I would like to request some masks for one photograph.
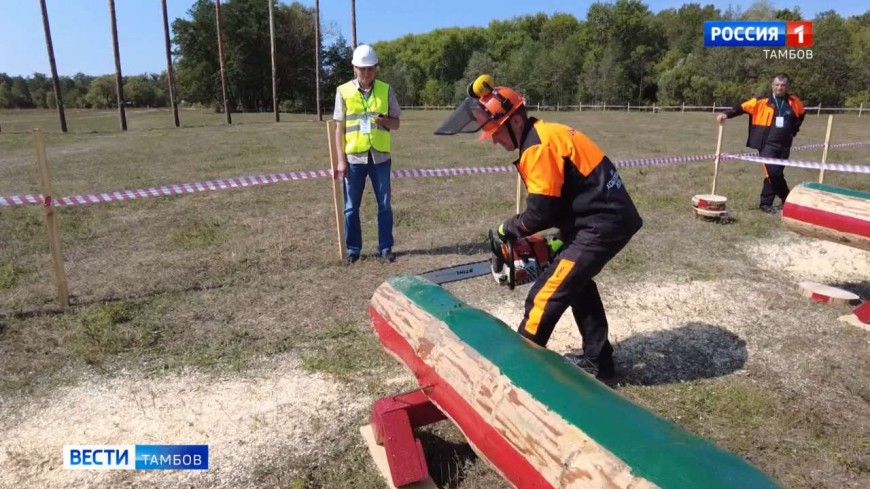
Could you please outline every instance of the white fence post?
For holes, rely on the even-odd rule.
[[[862,114],[863,108],[864,103],[861,103],[859,107],[858,116],[860,118]]]
[[[817,108],[817,116],[820,116],[821,108],[821,104],[820,102]]]
[[[681,109],[681,113],[684,113],[685,109],[685,102],[682,102]]]

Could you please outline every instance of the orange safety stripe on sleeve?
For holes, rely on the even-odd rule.
[[[536,334],[546,307],[550,299],[574,267],[576,262],[561,258],[554,272],[547,280],[536,294],[533,300],[533,307],[529,314],[529,317],[524,326],[525,330],[532,335]]]
[[[554,151],[552,146],[546,146],[540,143],[525,150],[518,165],[518,169],[524,180],[529,194],[535,194],[553,197],[560,197],[564,181],[564,163],[561,157]]]
[[[756,104],[758,103],[758,99],[754,98],[746,101],[740,105],[743,111],[754,116]]]

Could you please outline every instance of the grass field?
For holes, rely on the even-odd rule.
[[[118,486],[131,483],[151,487],[384,487],[358,433],[373,399],[413,387],[412,376],[383,352],[369,324],[367,305],[374,289],[388,277],[486,258],[485,233],[512,213],[515,203],[515,175],[486,175],[393,180],[397,262],[388,266],[371,257],[376,248],[375,203],[368,193],[363,205],[364,259],[350,269],[339,266],[330,180],[320,179],[192,195],[59,209],[59,227],[73,307],[63,312],[56,303],[42,215],[38,206],[0,207],[0,487]],[[598,278],[617,352],[618,393],[748,459],[789,488],[859,488],[870,486],[870,335],[836,321],[847,310],[806,302],[795,290],[799,280],[824,281],[870,297],[870,259],[866,253],[785,233],[778,218],[755,211],[762,173],[757,164],[728,161],[720,169],[717,192],[727,196],[737,221],[723,226],[695,220],[690,214],[691,195],[710,192],[712,162],[620,171],[645,221],[645,227]],[[53,112],[0,110],[0,195],[36,193],[29,130],[38,126],[46,132],[54,193],[59,196],[329,167],[325,126],[310,115],[284,115],[277,125],[269,114],[235,114],[229,127],[218,113],[182,111],[183,129],[173,129],[169,111],[128,111],[129,132],[120,133],[115,112],[69,111],[69,134],[61,134]],[[711,113],[547,113],[540,116],[575,126],[596,141],[612,159],[714,152],[716,128]],[[209,472],[64,472],[61,459],[63,444],[138,444],[205,443],[212,447]],[[471,136],[432,137],[445,112],[407,112],[394,139],[394,169],[507,165],[515,156]],[[440,487],[483,489],[507,484],[472,452],[455,426],[440,422],[421,434],[433,476]],[[458,297],[515,325],[528,288],[509,292],[482,278],[446,286]],[[860,141],[870,136],[870,117],[836,116],[832,143]],[[823,142],[827,117],[810,115],[795,144]],[[746,120],[728,121],[723,152],[744,151]],[[560,352],[578,347],[573,321],[564,319],[549,347]],[[827,172],[826,183],[870,191],[868,176]],[[866,148],[830,151],[827,161],[869,164]],[[786,169],[788,182],[817,181],[816,171]],[[792,158],[819,161],[820,150],[794,153]]]

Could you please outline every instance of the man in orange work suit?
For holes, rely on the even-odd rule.
[[[745,146],[759,150],[759,156],[780,159],[789,159],[793,138],[797,135],[805,116],[805,110],[801,101],[795,96],[788,93],[790,79],[788,75],[781,73],[774,76],[771,94],[750,99],[715,116],[720,124],[726,120],[744,114],[750,115],[748,139]],[[763,164],[763,168],[765,176],[760,196],[759,207],[762,212],[773,214],[777,212],[773,206],[775,197],[779,197],[784,204],[789,192],[789,188],[784,176],[784,165]]]
[[[559,237],[565,244],[554,261],[533,284],[525,303],[524,317],[517,329],[520,335],[541,346],[546,346],[556,323],[570,305],[582,338],[582,353],[570,353],[565,357],[599,379],[614,375],[613,349],[608,339],[608,325],[603,304],[593,278],[629,241],[642,225],[642,221],[615,167],[605,154],[584,134],[568,126],[545,122],[527,115],[524,99],[513,88],[496,86],[491,76],[481,75],[469,88],[469,97],[455,109],[435,133],[444,135],[482,131],[480,140],[491,139],[508,151],[519,150],[519,159],[514,163],[528,190],[526,211],[512,217],[499,226],[499,237],[506,242],[554,227],[559,229]]]

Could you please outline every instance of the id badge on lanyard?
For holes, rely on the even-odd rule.
[[[368,117],[368,113],[364,118],[360,120],[360,133],[366,135],[371,134],[371,121]]]
[[[775,119],[775,127],[779,128],[783,128],[784,126],[784,117],[782,116],[777,116]]]

